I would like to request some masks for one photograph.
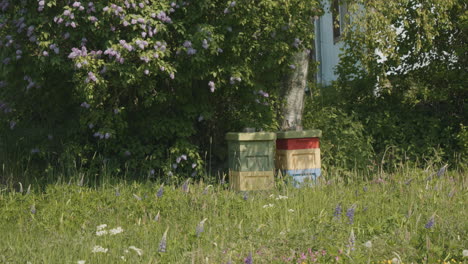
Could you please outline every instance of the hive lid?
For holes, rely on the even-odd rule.
[[[233,141],[261,141],[272,140],[276,140],[276,133],[270,132],[260,132],[242,133],[230,132],[226,134],[226,140]]]
[[[277,138],[280,139],[298,138],[302,138],[321,137],[322,135],[322,131],[320,130],[315,129],[313,130],[293,131],[280,131],[276,133]]]

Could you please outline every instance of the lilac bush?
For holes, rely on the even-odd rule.
[[[166,151],[180,143],[192,151],[203,151],[207,134],[216,126],[218,136],[226,131],[256,124],[265,128],[275,126],[276,110],[270,102],[277,100],[283,75],[290,71],[288,57],[299,49],[311,48],[313,33],[312,17],[322,12],[319,0],[308,3],[298,0],[290,1],[289,7],[278,5],[276,1],[268,0],[257,6],[244,1],[221,2],[210,0],[180,2],[117,0],[96,1],[18,0],[0,0],[0,83],[4,86],[0,92],[0,100],[12,110],[0,116],[1,130],[13,131],[20,127],[50,134],[54,128],[45,124],[67,124],[54,140],[65,143],[55,148],[53,153],[65,153],[72,150],[81,157],[82,162],[89,163],[93,155],[121,158],[117,153],[130,152],[123,160],[133,167],[147,171],[151,168],[162,168],[165,173],[169,170]],[[51,143],[33,139],[35,146],[25,146],[25,150],[38,147],[52,153]],[[258,96],[251,93],[260,85],[265,86],[261,104],[254,103]],[[10,129],[11,120],[19,124]],[[39,133],[37,138],[47,138]]]

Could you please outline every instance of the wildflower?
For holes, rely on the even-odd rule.
[[[462,255],[464,258],[468,257],[468,250],[463,250],[462,253]]]
[[[36,214],[36,209],[35,204],[33,204],[30,209],[30,211],[32,214]]]
[[[150,75],[148,74],[150,73],[148,69],[146,69],[145,71],[144,69],[144,74],[146,75]]]
[[[341,204],[338,204],[335,209],[334,216],[335,218],[339,219],[341,218],[342,210]]]
[[[224,14],[228,14],[229,13],[229,9],[227,8],[224,9]]]
[[[205,219],[204,219],[200,222],[196,228],[196,236],[199,237],[200,235],[204,230],[204,224],[207,219],[206,217]]]
[[[109,230],[109,234],[111,235],[115,235],[123,232],[124,230],[120,227],[119,227]]]
[[[84,260],[81,260],[77,261],[77,264],[84,264],[87,262]]]
[[[143,254],[143,250],[135,247],[136,246],[130,246],[129,249],[131,249],[135,251],[139,256],[142,256]]]
[[[176,78],[175,77],[174,73],[172,73],[168,76],[172,79]]]
[[[196,163],[192,163],[191,167],[192,165],[192,169],[196,168],[197,166],[197,164]]]
[[[248,256],[246,256],[248,257],[244,259],[244,263],[247,264],[253,264],[253,262],[252,253],[250,252]]]
[[[96,247],[95,245],[92,251],[92,253],[107,253],[108,251],[108,249],[106,248],[100,247],[102,246],[97,245]]]
[[[370,241],[368,241],[364,243],[364,246],[368,248],[372,248],[372,242]]]
[[[244,192],[243,198],[246,202],[248,200],[248,196],[247,192]]]
[[[288,66],[290,67],[288,68],[292,69],[296,69],[296,66],[293,64],[292,64]]]
[[[108,231],[106,230],[100,230],[96,231],[96,233],[97,236],[102,236],[108,234]]]
[[[182,158],[180,159],[187,160],[187,155],[184,154],[180,156]]]
[[[126,155],[127,157],[131,155],[131,152],[127,150],[124,152],[125,157]]]
[[[426,222],[425,228],[428,229],[432,228],[434,226],[435,222],[434,216],[432,216],[427,223]]]
[[[12,131],[15,127],[16,126],[16,122],[14,121],[10,121],[10,128]]]
[[[163,185],[161,185],[156,195],[157,195],[158,198],[162,197],[164,192]]]
[[[263,208],[270,208],[275,206],[272,204],[266,204],[268,205],[264,205]]]
[[[392,264],[400,264],[400,260],[398,258],[394,257],[391,261]]]
[[[161,252],[166,252],[167,248],[167,244],[166,239],[167,241],[167,236],[168,228],[167,228],[163,235],[159,245],[158,251]]]
[[[349,224],[353,224],[354,222],[354,217],[355,209],[353,205],[352,207],[347,210],[346,214],[347,218],[348,216]]]
[[[230,7],[234,7],[236,5],[236,1],[232,1],[230,4]]]
[[[296,211],[293,210],[295,209],[289,209],[288,212],[292,212],[291,213]]]
[[[120,196],[120,193],[118,189],[116,189],[115,194],[116,196]]]

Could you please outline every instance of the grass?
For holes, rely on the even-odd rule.
[[[74,184],[51,184],[41,190],[34,186],[28,193],[6,188],[0,191],[0,263],[77,263],[81,260],[91,263],[229,263],[244,263],[250,255],[255,263],[393,263],[433,263],[468,263],[461,253],[468,248],[467,177],[462,173],[449,171],[442,177],[427,181],[428,172],[406,167],[397,173],[376,175],[373,181],[357,180],[358,174],[345,179],[328,174],[325,180],[316,186],[298,189],[279,182],[274,190],[240,193],[228,190],[226,185],[207,185],[202,182],[190,184],[187,192],[180,186],[164,186],[162,196],[157,196],[161,184],[153,182],[122,182],[113,184],[105,183],[93,187]],[[98,225],[107,224],[106,232],[121,226],[123,233],[97,235]],[[166,252],[159,252],[161,240],[167,229]],[[92,251],[96,245],[109,250],[105,253]],[[202,228],[200,222],[206,218]]]

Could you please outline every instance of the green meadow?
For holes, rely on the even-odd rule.
[[[438,177],[436,168],[424,170],[403,167],[394,173],[363,176],[356,173],[343,178],[328,171],[313,187],[294,188],[283,179],[277,181],[274,190],[249,192],[237,192],[230,190],[227,184],[210,184],[202,182],[187,182],[179,184],[163,184],[152,181],[103,181],[96,184],[80,179],[41,186],[4,186],[0,193],[0,263],[467,263],[468,233],[468,179],[464,173],[449,170]]]

